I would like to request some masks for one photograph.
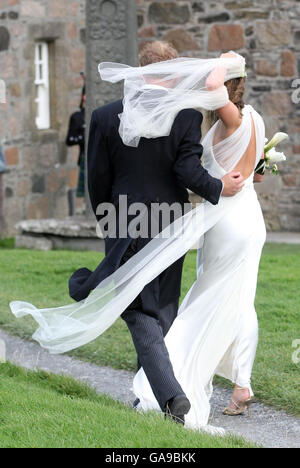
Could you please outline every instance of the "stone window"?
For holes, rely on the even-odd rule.
[[[35,103],[36,101],[36,125],[39,130],[44,130],[50,128],[50,95],[49,72],[49,47],[47,42],[43,41],[35,43],[35,74],[36,96]]]
[[[6,86],[4,81],[0,79],[0,103],[6,103]]]

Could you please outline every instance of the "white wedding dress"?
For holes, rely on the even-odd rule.
[[[107,330],[120,316],[140,293],[145,286],[186,253],[200,240],[198,279],[183,302],[178,316],[165,339],[176,376],[191,402],[191,409],[186,418],[186,426],[195,429],[207,428],[209,418],[213,376],[217,374],[251,390],[251,373],[256,351],[258,331],[257,320],[254,305],[259,263],[266,234],[264,221],[253,183],[254,171],[248,179],[242,192],[231,198],[222,198],[216,207],[205,201],[176,221],[109,277],[102,281],[86,300],[61,307],[40,309],[31,304],[16,300],[9,305],[15,317],[32,316],[40,326],[32,337],[53,354],[64,353],[93,341]],[[137,147],[140,137],[153,138],[169,135],[175,118],[179,111],[190,107],[211,110],[219,109],[227,104],[229,99],[227,88],[223,86],[213,91],[206,90],[206,78],[218,67],[227,69],[226,80],[245,76],[245,59],[237,54],[234,58],[208,59],[190,59],[184,58],[152,64],[145,67],[130,67],[121,64],[103,63],[99,68],[102,79],[115,83],[124,79],[124,111],[121,116],[120,134],[126,144]],[[220,178],[237,167],[249,146],[254,131],[256,142],[256,160],[253,169],[263,154],[265,141],[265,127],[262,118],[250,105],[243,109],[243,118],[240,127],[228,138],[221,140],[222,124],[219,120],[204,138],[204,165],[211,175]],[[160,409],[142,369],[134,378],[134,390],[144,410]]]
[[[40,326],[32,337],[42,346],[54,354],[64,353],[84,345],[94,340],[107,330],[120,316],[140,293],[145,286],[185,254],[198,242],[200,238],[231,212],[239,203],[244,203],[245,195],[239,194],[233,199],[222,198],[216,207],[205,201],[176,221],[121,267],[99,284],[86,300],[59,307],[39,309],[32,304],[21,301],[13,301],[10,305],[13,314],[19,318],[28,315],[32,316]],[[175,116],[182,110],[188,108],[214,110],[224,106],[229,102],[228,90],[225,85],[213,91],[206,90],[206,81],[210,73],[221,67],[226,68],[226,80],[245,75],[245,58],[236,54],[234,58],[206,59],[183,58],[151,64],[144,67],[130,67],[126,65],[113,63],[104,63],[99,66],[102,79],[114,83],[124,79],[124,110],[120,117],[120,132],[124,142],[137,146],[140,137],[154,138],[169,135],[173,125]],[[218,158],[224,160],[221,165],[216,163],[210,150],[213,143],[206,139],[207,148],[205,166],[217,176],[224,174],[228,168],[233,168],[242,157],[248,145],[251,133],[251,123],[249,118],[245,118],[241,127],[235,135],[219,144],[217,148]],[[259,115],[253,112],[257,126],[257,147],[263,151],[264,141],[264,125]],[[246,145],[240,145],[242,140]]]
[[[256,352],[258,337],[258,326],[254,303],[255,298],[259,263],[266,236],[266,231],[261,209],[253,184],[254,172],[248,179],[241,194],[229,200],[221,200],[231,205],[230,211],[205,234],[199,254],[198,278],[183,302],[178,315],[165,340],[176,376],[191,403],[191,409],[186,418],[186,427],[200,429],[206,426],[209,419],[213,377],[217,374],[224,377],[241,386],[251,389],[251,374]],[[204,165],[211,175],[221,178],[230,171],[234,169],[250,143],[253,119],[256,135],[256,165],[263,154],[265,130],[263,120],[251,106],[245,106],[242,125],[232,136],[213,146],[215,134],[223,124],[219,121],[209,132],[203,142],[204,150]],[[134,392],[141,402],[140,408],[144,410],[160,409],[142,368],[134,379]]]
[[[199,278],[183,302],[179,315],[166,338],[167,345],[177,378],[192,403],[192,407],[186,419],[187,428],[201,429],[207,425],[210,411],[209,401],[212,393],[212,380],[215,374],[221,375],[244,387],[250,387],[251,372],[257,345],[257,320],[254,308],[254,302],[260,257],[266,234],[262,213],[254,188],[252,174],[248,179],[242,192],[231,198],[222,198],[216,207],[205,201],[176,221],[109,277],[99,284],[86,300],[61,307],[40,309],[26,302],[15,301],[10,304],[11,310],[16,317],[32,316],[40,326],[32,337],[53,354],[64,353],[93,341],[107,330],[121,315],[149,282],[159,275],[202,239],[198,266]],[[265,139],[265,128],[262,118],[251,106],[246,105],[241,125],[234,134],[214,146],[215,132],[220,130],[222,123],[218,122],[209,132],[203,141],[204,151],[204,165],[211,175],[221,178],[236,167],[249,145],[254,127],[256,138],[256,164],[263,154]],[[134,379],[134,391],[139,398],[143,409],[158,409],[158,405],[142,369]]]
[[[166,338],[167,345],[176,375],[192,404],[192,408],[186,418],[187,427],[201,428],[207,424],[210,410],[209,401],[212,391],[212,380],[215,374],[221,375],[244,387],[250,387],[251,372],[257,344],[257,320],[254,308],[254,302],[259,262],[265,238],[265,227],[261,211],[253,185],[253,173],[248,179],[242,192],[232,198],[222,198],[217,206],[204,202],[175,222],[124,265],[98,285],[85,301],[60,307],[40,309],[31,304],[16,300],[9,305],[15,317],[32,316],[40,326],[32,337],[52,353],[64,353],[93,341],[108,329],[128,307],[145,286],[181,257],[202,238],[198,269],[199,278],[183,302],[179,315]],[[214,110],[224,106],[229,100],[227,88],[223,86],[214,91],[206,90],[206,78],[218,66],[227,68],[226,80],[245,75],[245,59],[237,54],[235,58],[217,59],[188,59],[184,58],[152,64],[145,67],[130,67],[120,64],[100,64],[101,78],[114,83],[124,79],[124,111],[121,117],[120,134],[126,144],[137,146],[141,137],[152,138],[169,135],[176,116],[180,110],[190,107]],[[204,165],[211,175],[220,178],[235,168],[249,147],[254,123],[256,142],[256,164],[263,154],[265,139],[265,127],[262,119],[251,106],[245,106],[241,127],[232,135],[214,146],[215,133],[222,129],[219,121],[210,131],[203,142],[204,150]],[[159,408],[145,375],[141,369],[134,380],[134,390],[145,410]],[[157,92],[157,82],[162,92]]]

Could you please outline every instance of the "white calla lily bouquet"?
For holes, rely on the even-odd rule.
[[[276,146],[283,141],[289,138],[288,134],[281,132],[277,132],[274,136],[269,142],[267,138],[266,143],[264,150],[265,158],[260,161],[255,171],[256,173],[261,174],[265,174],[265,170],[270,170],[273,175],[278,175],[278,168],[277,164],[287,160],[286,155],[282,152],[276,152]]]

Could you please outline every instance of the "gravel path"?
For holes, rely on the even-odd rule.
[[[90,385],[100,393],[109,395],[128,404],[132,403],[134,399],[131,389],[133,374],[129,372],[100,367],[96,365],[80,361],[64,355],[53,356],[33,342],[28,342],[16,337],[11,336],[0,330],[0,340],[4,340],[6,347],[6,359],[10,362],[28,369],[34,370],[39,369],[49,372],[71,376]],[[259,403],[253,406],[251,419],[246,416],[236,417],[227,417],[222,415],[222,410],[227,405],[231,395],[231,390],[216,388],[212,400],[212,411],[210,424],[218,427],[222,427],[233,433],[240,435],[248,440],[270,448],[300,448],[300,420],[281,411],[275,410]]]
[[[300,243],[300,233],[298,232],[268,232],[267,235],[267,242],[269,243],[299,245]]]

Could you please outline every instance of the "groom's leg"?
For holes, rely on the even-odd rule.
[[[175,319],[178,311],[178,298],[180,294],[181,275],[182,271],[183,258],[173,265],[165,272],[146,286],[142,292],[135,300],[128,309],[122,316],[130,330],[138,357],[138,364],[144,369],[155,396],[163,412],[167,402],[174,397],[184,393],[181,387],[175,377],[173,369],[166,346],[164,341],[164,337]],[[130,245],[122,260],[122,264],[127,262],[133,256],[148,242],[142,239],[135,239]],[[172,287],[172,293],[168,293],[170,286]],[[162,295],[162,287],[166,290]]]
[[[165,305],[160,306],[160,311],[159,322],[162,329],[163,335],[165,338],[172,325],[178,314],[179,304],[179,297],[172,302]],[[142,365],[139,359],[138,358],[137,365],[137,369],[139,370],[142,366]]]
[[[163,412],[167,402],[176,396],[184,393],[180,385],[175,377],[173,369],[165,343],[162,327],[159,320],[155,305],[156,300],[155,296],[159,287],[159,280],[157,279],[145,287],[140,297],[141,305],[141,309],[129,309],[121,316],[126,322],[131,333],[132,337],[139,359],[139,361],[146,374],[154,394]]]
[[[181,287],[182,273],[185,256],[181,258],[160,275],[160,321],[163,331],[164,336],[166,336],[178,314],[180,296],[181,294]]]

